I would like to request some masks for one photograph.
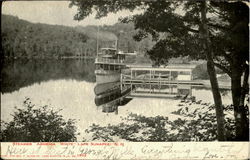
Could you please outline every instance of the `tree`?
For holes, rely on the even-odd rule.
[[[201,23],[200,27],[201,37],[203,45],[203,48],[206,56],[207,64],[207,68],[209,76],[212,89],[213,96],[216,108],[217,126],[218,140],[223,141],[225,140],[224,121],[223,109],[221,97],[219,90],[218,82],[216,76],[215,68],[213,60],[213,56],[212,53],[210,40],[208,27],[207,22],[207,3],[206,1],[202,1],[201,4],[200,9],[201,7]]]
[[[231,77],[231,86],[234,109],[234,113],[236,121],[236,130],[237,134],[236,140],[245,140],[249,139],[249,129],[248,127],[249,123],[247,119],[248,111],[248,106],[244,106],[245,97],[249,89],[247,80],[249,75],[249,40],[248,36],[249,34],[249,30],[248,26],[249,22],[249,8],[246,1],[238,1],[234,2],[225,2],[221,3],[211,2],[212,7],[210,8],[217,11],[215,11],[219,18],[227,23],[211,23],[211,27],[218,30],[220,34],[211,37],[214,43],[212,48],[216,48],[215,64],[225,72]],[[221,12],[217,12],[218,10]]]
[[[76,132],[75,121],[71,119],[65,121],[62,116],[58,114],[59,111],[48,110],[48,106],[43,106],[36,108],[34,104],[33,105],[28,97],[23,103],[24,109],[20,109],[16,108],[13,116],[13,120],[9,122],[1,122],[1,141],[8,142],[59,142],[76,141]]]
[[[98,17],[105,15],[107,11],[116,12],[117,10],[113,8],[118,8],[120,9],[128,7],[133,9],[136,8],[136,5],[144,5],[148,7],[143,14],[137,15],[131,18],[127,18],[122,21],[125,22],[133,21],[136,29],[140,29],[139,33],[133,38],[140,40],[148,36],[148,34],[151,34],[154,40],[158,41],[155,46],[149,53],[152,59],[158,61],[158,63],[167,61],[162,61],[163,57],[165,59],[182,55],[186,56],[181,53],[188,55],[199,55],[198,51],[192,43],[196,43],[199,49],[206,53],[202,56],[208,55],[208,67],[214,97],[216,97],[214,100],[216,105],[218,128],[218,140],[224,140],[223,112],[221,99],[220,95],[214,67],[211,61],[210,51],[208,51],[208,47],[206,43],[207,40],[205,30],[201,34],[201,36],[205,37],[204,46],[198,41],[194,41],[194,37],[199,40],[199,30],[194,28],[201,28],[198,23],[202,23],[201,22],[199,15],[201,11],[199,4],[186,2],[177,3],[179,2],[171,2],[162,0],[157,2],[153,1],[139,3],[139,2],[132,4],[128,2],[111,1],[105,1],[110,4],[106,7],[103,3],[91,3],[98,9],[97,16]],[[184,5],[184,10],[192,9],[188,12],[183,16],[179,15],[175,13],[175,8],[180,8],[181,5]],[[89,12],[78,10],[79,11],[75,18],[81,19],[86,15],[91,14]],[[78,3],[79,8],[88,7],[92,7],[91,5],[87,6],[86,4]],[[165,36],[161,36],[160,32],[169,33]],[[189,53],[182,51],[188,49]],[[72,4],[76,4],[76,1],[72,1]],[[165,52],[165,56],[161,54]],[[104,9],[106,12],[102,12]],[[192,13],[194,15],[191,17]],[[190,44],[189,46],[186,44]]]
[[[181,56],[188,56],[194,59],[206,59],[208,62],[208,67],[215,104],[219,110],[220,114],[218,121],[222,122],[223,112],[221,105],[221,100],[219,94],[219,90],[214,69],[214,65],[220,68],[232,78],[232,94],[237,130],[237,135],[238,139],[246,140],[248,132],[248,126],[246,110],[239,106],[240,99],[244,100],[247,92],[245,86],[247,86],[247,81],[245,80],[245,85],[241,86],[241,76],[244,71],[247,78],[248,65],[244,62],[248,61],[248,34],[248,8],[246,4],[240,1],[234,2],[218,2],[210,1],[204,6],[203,2],[199,1],[195,2],[191,1],[167,1],[163,0],[157,1],[134,1],[136,2],[115,0],[109,1],[97,1],[91,0],[87,2],[78,0],[72,0],[70,6],[77,5],[78,11],[74,18],[80,20],[91,14],[93,7],[97,12],[96,17],[99,18],[105,16],[110,12],[115,12],[125,9],[134,10],[139,8],[144,10],[143,14],[139,14],[125,18],[121,22],[134,22],[135,29],[139,29],[138,34],[133,38],[140,40],[151,34],[156,43],[155,45],[148,53],[151,58],[159,63],[164,62],[169,58]],[[205,16],[206,14],[210,16],[207,19]],[[224,137],[222,135],[218,137]]]

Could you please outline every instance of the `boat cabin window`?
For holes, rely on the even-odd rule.
[[[123,59],[124,61],[125,57],[125,54],[118,54],[118,58],[121,59]]]

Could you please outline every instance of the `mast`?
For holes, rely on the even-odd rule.
[[[96,50],[97,53],[96,53],[98,56],[99,48],[98,50],[99,46],[99,24],[98,26],[97,37]]]
[[[118,53],[118,37],[115,41],[115,45],[116,53]]]
[[[118,39],[116,39],[115,42],[115,47],[117,51],[118,48]]]

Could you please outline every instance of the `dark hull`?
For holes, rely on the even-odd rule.
[[[103,94],[102,95],[106,93],[112,92],[112,91],[117,89],[120,88],[120,83],[118,82],[111,82],[109,83],[97,84],[94,89],[94,91],[95,95],[99,95]]]
[[[120,102],[120,98],[121,98],[129,94],[131,90],[131,88],[127,88],[129,89],[126,89],[122,91],[117,92],[113,92],[113,94],[109,94],[98,96],[95,97],[95,104],[98,106],[106,104],[112,102],[116,100],[119,100]]]
[[[120,101],[119,106],[123,106],[129,103],[132,99],[133,98],[124,98]]]

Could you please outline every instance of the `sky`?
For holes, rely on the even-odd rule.
[[[9,1],[5,1],[2,5],[2,14],[4,14],[16,16],[22,19],[35,23],[43,23],[55,25],[75,26],[80,25],[80,26],[95,25],[105,25],[103,24],[110,25],[114,24],[119,21],[118,20],[119,17],[124,17],[133,14],[129,11],[123,11],[119,12],[116,14],[110,13],[108,16],[98,20],[94,18],[94,15],[91,15],[83,20],[79,21],[73,20],[74,15],[77,13],[77,7],[74,6],[71,8],[68,7],[70,2],[68,1]]]

